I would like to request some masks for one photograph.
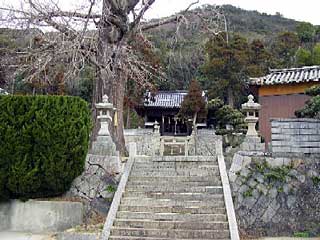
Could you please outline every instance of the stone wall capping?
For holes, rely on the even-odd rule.
[[[279,122],[303,122],[320,123],[320,120],[319,119],[303,118],[272,118],[270,119],[271,123],[271,124],[276,121]]]
[[[230,235],[231,240],[240,240],[237,221],[235,213],[231,190],[228,177],[225,163],[223,153],[222,145],[222,141],[220,140],[216,145],[216,151],[221,179],[222,184],[226,208],[228,218]]]

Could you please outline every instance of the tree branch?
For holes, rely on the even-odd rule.
[[[173,22],[177,22],[181,19],[183,15],[189,11],[191,7],[199,3],[199,0],[196,1],[192,3],[184,10],[180,13],[166,18],[160,21],[156,21],[148,23],[143,24],[139,29],[142,31],[150,30],[151,29],[164,25],[169,24]]]

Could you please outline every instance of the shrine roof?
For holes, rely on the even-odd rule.
[[[283,85],[288,84],[299,83],[316,82],[320,82],[320,66],[307,66],[299,68],[279,69],[271,69],[268,75],[256,78],[251,78],[250,80],[250,84],[253,85],[263,86],[264,85],[274,85],[281,84]]]
[[[178,90],[180,91],[160,91],[158,92],[154,95],[150,93],[147,94],[144,104],[145,107],[162,108],[180,108],[185,96],[187,95],[188,91],[184,91]]]

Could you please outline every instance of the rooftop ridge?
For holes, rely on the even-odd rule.
[[[260,77],[250,78],[249,83],[249,84],[254,85],[268,85],[291,84],[295,84],[309,82],[319,82],[320,84],[320,65],[315,65],[313,66],[305,66],[298,68],[271,69],[269,69],[269,73],[267,75]]]
[[[319,68],[320,70],[320,65],[315,65],[311,66],[307,66],[299,67],[292,68],[276,69],[269,69],[269,73],[270,71],[269,75],[270,73],[281,72],[292,71],[296,71],[310,69],[315,69]]]

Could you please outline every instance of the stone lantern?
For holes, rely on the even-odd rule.
[[[116,109],[114,108],[112,103],[109,102],[109,99],[107,95],[103,95],[103,101],[99,103],[95,104],[96,108],[98,112],[98,117],[97,117],[100,123],[100,128],[98,134],[97,139],[93,144],[92,150],[92,154],[96,155],[107,156],[119,156],[119,152],[116,150],[116,146],[112,139],[110,135],[109,128],[109,123],[111,123],[113,119],[112,118],[113,113]]]
[[[241,105],[243,110],[246,114],[245,122],[248,124],[248,128],[246,136],[249,137],[258,137],[258,134],[256,130],[256,123],[258,122],[258,118],[259,119],[257,114],[261,108],[261,105],[257,103],[254,102],[254,98],[253,95],[249,95],[248,98],[248,102],[247,102]]]
[[[154,135],[159,135],[160,137],[160,125],[156,120],[154,123]]]
[[[107,95],[104,95],[103,97],[103,101],[100,103],[98,103],[95,105],[98,112],[98,117],[97,117],[100,122],[101,127],[98,133],[98,136],[100,137],[110,136],[109,127],[109,121],[112,122],[112,119],[111,114],[115,109],[113,108],[113,104],[109,102],[109,99]]]

